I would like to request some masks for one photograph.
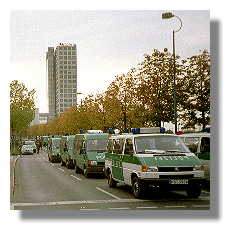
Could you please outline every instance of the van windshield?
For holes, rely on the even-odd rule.
[[[155,135],[153,136],[140,136],[135,138],[135,141],[136,153],[160,153],[158,154],[169,152],[190,152],[189,150],[183,142],[178,136],[169,136]]]
[[[106,151],[106,147],[108,139],[88,139],[87,142],[87,151],[94,152],[98,151],[100,152],[104,152]]]
[[[25,145],[35,145],[35,142],[33,141],[25,141]]]

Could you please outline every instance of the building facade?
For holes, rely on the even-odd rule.
[[[48,90],[48,95],[49,115],[53,117],[53,115],[58,115],[63,112],[67,109],[77,105],[77,52],[75,44],[64,44],[60,43],[56,48],[50,47],[48,48],[47,57],[47,68]]]

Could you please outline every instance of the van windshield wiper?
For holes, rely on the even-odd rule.
[[[163,150],[158,150],[154,149],[156,150],[152,149],[154,150],[149,149],[151,150],[146,149],[145,151],[144,149],[144,153],[157,153],[162,154],[167,152]]]
[[[182,152],[182,151],[174,149],[170,150],[166,150],[166,152]]]

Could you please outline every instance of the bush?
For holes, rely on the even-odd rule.
[[[18,148],[13,148],[10,150],[10,154],[13,155],[20,155],[21,152],[20,151]]]

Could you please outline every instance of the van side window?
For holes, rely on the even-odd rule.
[[[113,149],[113,139],[109,139],[107,145],[107,151],[108,153],[112,153]]]
[[[65,143],[64,146],[64,152],[68,151],[67,143]]]
[[[202,137],[201,142],[201,150],[200,148],[201,152],[202,153],[206,153],[210,152],[210,138],[206,137]]]
[[[122,154],[124,143],[124,139],[115,139],[114,142],[114,146],[113,153]]]
[[[133,155],[134,151],[133,153],[133,144],[132,139],[126,139],[125,147],[124,154],[131,155]]]
[[[79,152],[82,147],[82,140],[80,139],[78,139],[76,148]]]
[[[199,137],[186,137],[185,139],[185,143],[191,152],[196,153],[198,148],[198,146],[200,139]]]
[[[85,154],[86,152],[86,144],[85,140],[83,140],[82,145],[82,147],[80,151],[81,154]]]

